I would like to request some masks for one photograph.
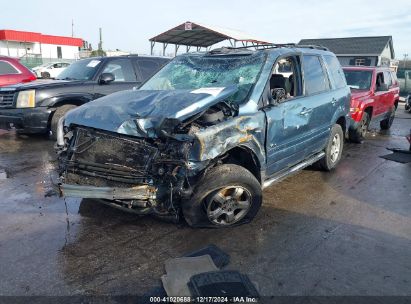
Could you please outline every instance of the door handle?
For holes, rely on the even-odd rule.
[[[312,108],[303,108],[303,109],[300,113],[300,115],[305,116],[311,113],[313,110]]]
[[[335,106],[337,102],[337,99],[336,98],[332,98],[331,102],[333,106]]]

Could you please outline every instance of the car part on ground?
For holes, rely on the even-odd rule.
[[[230,255],[225,252],[215,245],[213,244],[208,245],[208,246],[195,251],[184,255],[186,257],[192,257],[204,255],[209,255],[212,259],[214,264],[220,269],[226,266],[230,263]]]
[[[213,271],[218,271],[218,268],[214,265],[213,261],[209,255],[201,255],[203,256],[189,257],[175,258],[166,260],[165,265],[166,274],[161,277],[164,289],[166,290],[168,296],[173,297],[190,297],[191,295],[190,290],[187,284],[192,276],[203,273]]]
[[[227,227],[248,222],[255,217],[262,203],[262,188],[322,159],[319,165],[326,170],[334,169],[341,157],[344,137],[349,125],[349,91],[340,66],[334,54],[320,49],[287,47],[259,50],[220,49],[205,53],[194,53],[178,56],[137,90],[118,92],[72,110],[63,119],[59,119],[57,146],[59,157],[59,186],[61,195],[102,199],[105,204],[142,215],[151,214],[177,221],[183,213],[188,224],[194,227]],[[276,66],[280,64],[288,66],[286,75],[281,74]],[[281,99],[277,92],[282,90]]]
[[[188,285],[192,295],[194,298],[199,297],[221,297],[221,301],[226,302],[231,302],[235,299],[238,299],[242,297],[247,298],[252,302],[256,301],[257,303],[259,297],[259,293],[253,284],[247,276],[236,271],[230,271],[226,270],[224,271],[218,271],[198,274],[191,277]]]
[[[214,244],[211,244],[207,246],[194,251],[184,255],[183,257],[191,257],[210,256],[214,264],[217,268],[221,269],[229,264],[230,260],[230,255],[225,252]],[[167,294],[163,286],[156,286],[142,296],[147,299],[147,304],[150,297],[155,296],[165,296],[166,298]]]

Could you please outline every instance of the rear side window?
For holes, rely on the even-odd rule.
[[[390,87],[392,85],[392,81],[391,74],[389,71],[384,71],[384,79],[386,84]]]
[[[149,78],[159,69],[159,65],[156,61],[150,60],[137,60],[137,63],[141,73],[143,80],[145,80]]]
[[[342,88],[346,86],[346,80],[340,64],[338,60],[335,56],[327,55],[324,58],[327,64],[329,73],[333,81],[336,88]]]
[[[396,72],[391,71],[391,74],[392,80],[394,84],[399,84],[397,83],[398,81],[397,77],[395,73]]]
[[[114,82],[136,82],[136,77],[131,63],[129,59],[116,59],[109,61],[103,71],[103,73],[111,73],[113,74],[115,78]]]
[[[15,68],[9,63],[5,61],[0,61],[0,75],[11,74],[19,74],[19,71]]]
[[[304,74],[305,92],[308,96],[309,95],[320,93],[329,90],[329,83],[326,77],[325,72],[318,56],[303,55],[304,60],[303,65]]]

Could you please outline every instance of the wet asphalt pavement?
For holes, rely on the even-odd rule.
[[[231,255],[231,262],[228,267],[248,274],[262,295],[411,295],[411,164],[403,164],[385,160],[378,156],[390,153],[385,147],[408,148],[408,143],[404,138],[411,128],[411,115],[404,112],[400,104],[392,130],[385,134],[371,132],[364,144],[346,144],[343,158],[338,168],[332,174],[307,169],[265,190],[263,206],[253,223],[230,229],[192,229],[186,226],[163,222],[150,217],[139,217],[110,208],[92,200],[57,198],[51,190],[50,175],[55,165],[53,143],[42,137],[25,138],[16,136],[14,132],[0,132],[0,166],[8,170],[9,178],[0,182],[0,295],[139,295],[160,284],[160,277],[164,272],[164,261],[171,257],[177,257],[213,243]]]

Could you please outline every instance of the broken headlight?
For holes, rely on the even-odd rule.
[[[148,129],[152,128],[153,127],[151,121],[148,119],[143,118],[139,118],[135,120],[137,126],[139,131],[145,135],[147,135]]]

